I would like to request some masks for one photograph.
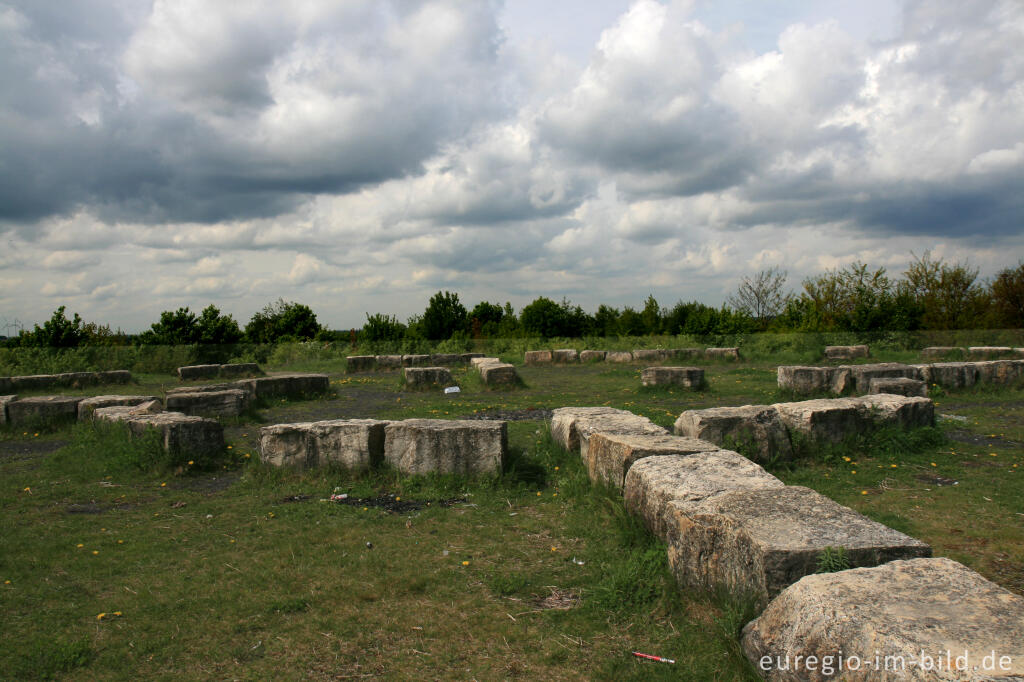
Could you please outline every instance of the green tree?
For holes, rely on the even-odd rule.
[[[594,321],[595,333],[600,336],[609,337],[618,336],[620,332],[619,327],[619,322],[620,312],[615,308],[602,304],[598,308],[594,316]]]
[[[183,307],[173,311],[162,311],[159,320],[151,325],[150,329],[140,334],[140,342],[149,345],[191,345],[199,342],[199,332],[196,315],[190,311],[188,307]]]
[[[995,324],[1000,327],[1016,329],[1024,328],[1024,260],[1014,269],[1007,268],[999,272],[990,287],[990,295],[995,316]]]
[[[562,330],[564,313],[563,308],[547,297],[541,296],[524,307],[520,315],[520,322],[526,334],[548,338],[559,336]]]
[[[745,313],[757,321],[763,329],[786,308],[792,295],[784,291],[785,284],[788,273],[775,266],[757,273],[753,278],[743,277],[737,291],[727,299],[727,304],[735,310]]]
[[[647,297],[643,310],[640,313],[645,335],[656,335],[661,333],[663,325],[663,313],[658,303],[652,294]]]
[[[238,342],[243,338],[243,334],[238,324],[230,314],[223,316],[215,305],[211,304],[202,310],[196,322],[196,330],[198,338],[198,343],[207,344],[233,344]]]
[[[469,325],[475,338],[481,336],[488,337],[495,336],[498,332],[502,318],[504,315],[504,309],[499,305],[483,301],[477,304],[469,314]]]
[[[455,332],[466,332],[468,325],[468,314],[466,309],[459,300],[458,294],[445,291],[440,291],[432,296],[420,321],[424,336],[430,340],[444,340],[450,338]]]
[[[245,328],[245,338],[254,343],[273,343],[289,340],[313,340],[321,329],[315,314],[307,305],[294,302],[285,302],[282,298],[277,301],[264,307],[260,312],[255,313]]]
[[[88,334],[84,327],[81,317],[76,312],[70,321],[65,315],[66,306],[60,306],[42,326],[36,325],[31,332],[21,332],[21,345],[42,347],[65,348],[73,348],[83,344],[87,340]]]
[[[379,314],[371,315],[367,313],[367,320],[361,331],[361,335],[364,340],[371,342],[397,342],[402,340],[406,333],[406,326],[398,321],[396,317]]]
[[[927,251],[920,258],[916,257],[904,274],[903,291],[923,308],[922,324],[928,329],[956,329],[975,328],[981,325],[989,301],[988,294],[977,280],[979,270],[964,263],[948,264],[939,259],[933,261]]]

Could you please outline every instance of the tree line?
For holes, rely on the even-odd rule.
[[[481,301],[469,310],[454,292],[440,291],[431,297],[424,312],[402,321],[385,313],[368,313],[361,330],[336,331],[323,327],[309,306],[280,299],[254,314],[244,328],[211,304],[197,314],[186,308],[162,312],[158,321],[142,334],[130,335],[93,323],[85,323],[76,312],[69,321],[62,305],[48,321],[5,341],[5,345],[66,348],[87,345],[127,345],[264,344],[315,339],[330,342],[400,344],[405,341],[489,338],[680,335],[702,336],[759,332],[879,332],[969,329],[1024,328],[1024,261],[1015,268],[1006,268],[989,281],[979,280],[979,270],[966,263],[947,263],[927,253],[913,260],[901,277],[893,278],[884,269],[857,262],[804,279],[798,292],[786,290],[787,272],[775,267],[744,278],[723,306],[715,308],[694,300],[663,308],[651,294],[640,308],[600,305],[592,315],[565,298],[558,302],[542,295],[523,307],[517,315],[512,305]]]

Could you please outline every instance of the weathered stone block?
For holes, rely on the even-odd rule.
[[[403,370],[406,388],[410,390],[427,390],[438,387],[444,387],[451,386],[455,384],[454,380],[449,369],[444,367],[408,367]]]
[[[17,395],[2,395],[0,398],[0,425],[9,423],[8,405],[17,399]]]
[[[553,358],[552,352],[547,350],[538,350],[534,351],[526,351],[524,354],[524,364],[528,365],[549,364],[552,362]]]
[[[578,353],[575,349],[559,349],[552,351],[552,362],[562,364],[576,363],[579,360]]]
[[[696,453],[718,450],[718,446],[706,441],[663,433],[659,434],[621,434],[596,432],[590,438],[585,464],[591,481],[622,489],[627,473],[634,462],[648,457],[670,455],[688,455]]]
[[[579,357],[580,363],[597,362],[601,362],[605,361],[607,351],[599,350],[585,350],[580,353]]]
[[[957,389],[968,388],[976,384],[978,380],[978,369],[975,363],[963,362],[948,362],[946,363],[934,363],[928,366],[922,373],[922,378],[930,384],[934,384],[949,389]]]
[[[703,357],[703,351],[699,348],[682,348],[680,349],[668,349],[664,351],[667,359],[672,360],[695,359]]]
[[[692,505],[723,492],[741,489],[781,488],[785,485],[761,467],[738,453],[726,450],[715,450],[683,456],[679,455],[652,456],[638,460],[629,468],[624,480],[624,500],[627,511],[641,519],[647,528],[656,536],[666,540],[668,527],[665,517],[669,502],[676,501]]]
[[[849,382],[849,370],[844,368],[805,366],[778,366],[777,371],[777,383],[779,388],[803,395],[828,392],[841,393],[846,390]]]
[[[376,370],[377,361],[376,356],[363,355],[357,356],[346,356],[346,372],[352,373],[361,372],[370,372]]]
[[[423,367],[431,365],[431,356],[426,354],[408,354],[403,356],[402,364],[406,367]]]
[[[514,386],[520,381],[515,366],[511,364],[498,362],[482,363],[479,367],[480,376],[485,385],[496,386]]]
[[[892,426],[904,429],[903,430],[933,426],[935,422],[934,403],[928,398],[912,396],[903,396],[891,394],[876,394],[851,399],[859,405],[863,422],[862,429],[878,428]]]
[[[16,426],[23,425],[36,425],[77,420],[78,404],[83,397],[51,396],[22,397],[7,403],[7,416],[9,423]]]
[[[384,428],[388,422],[369,419],[335,420],[306,423],[282,424],[265,427],[260,430],[260,445],[261,461],[276,466],[294,465],[308,468],[333,465],[341,466],[351,470],[365,469],[376,465],[383,461],[384,445]]]
[[[704,370],[696,367],[663,367],[649,367],[642,370],[641,375],[641,382],[643,386],[679,386],[687,388],[701,388],[704,384]]]
[[[931,556],[931,548],[924,543],[871,520],[807,488],[794,486],[779,488],[729,491],[707,498],[697,503],[669,502],[666,517],[669,566],[681,585],[707,590],[725,587],[735,594],[752,596],[762,605],[789,585],[817,570],[819,558],[826,547],[843,548],[851,567],[872,566],[894,560]]]
[[[19,392],[38,390],[46,390],[60,387],[61,383],[57,375],[27,375],[25,376],[14,376],[10,378],[11,384],[11,390]]]
[[[900,363],[875,363],[871,364],[843,366],[840,368],[849,370],[853,390],[858,393],[868,392],[871,379],[880,378],[901,378],[922,379],[920,371],[917,367]]]
[[[254,377],[263,375],[262,371],[259,367],[257,363],[233,363],[229,364],[222,364],[220,367],[220,377],[225,378]]]
[[[385,461],[401,473],[414,475],[434,473],[473,475],[501,473],[507,454],[507,424],[503,421],[488,421],[412,419],[399,422],[390,422],[385,428]]]
[[[131,371],[127,370],[110,370],[96,373],[101,383],[110,384],[124,384],[131,383],[132,379]]]
[[[578,432],[576,428],[577,420],[615,414],[633,414],[626,411],[608,407],[600,406],[598,407],[567,407],[554,409],[552,413],[550,428],[553,440],[563,448],[571,452],[578,452],[580,445]]]
[[[914,396],[927,397],[927,384],[923,381],[901,377],[899,378],[874,378],[870,380],[867,393],[872,394],[891,394],[905,396]]]
[[[500,358],[494,357],[479,357],[470,359],[470,363],[472,367],[477,368],[485,364],[501,363]]]
[[[725,348],[706,348],[704,352],[705,356],[709,359],[722,360],[738,360],[741,358],[738,347],[727,347]]]
[[[638,362],[655,363],[665,361],[667,357],[667,351],[660,349],[637,349],[632,352],[632,359]]]
[[[949,347],[941,346],[939,347],[927,347],[922,349],[921,354],[922,357],[931,359],[962,358],[966,352],[966,349],[961,347]]]
[[[220,375],[220,364],[202,364],[204,365],[185,366],[177,368],[177,373],[179,380],[183,381],[209,379],[216,378]]]
[[[170,394],[166,395],[166,410],[171,411],[176,411],[184,414],[209,417],[233,417],[240,416],[248,406],[249,400],[249,392],[239,389],[229,389],[218,391],[208,391]]]
[[[793,451],[788,432],[774,406],[725,407],[686,411],[675,421],[674,432],[678,435],[705,440],[728,449],[738,448],[758,461],[770,461],[777,458],[788,459],[792,457]]]
[[[156,396],[124,395],[104,395],[85,398],[78,403],[78,408],[77,417],[79,421],[87,420],[92,418],[92,414],[95,409],[114,406],[135,406],[160,399]]]
[[[743,629],[742,644],[745,654],[766,680],[777,681],[840,679],[848,682],[882,680],[1024,680],[1024,598],[1006,590],[949,558],[919,558],[894,561],[880,566],[806,576],[783,591],[767,607],[762,614]],[[827,660],[836,677],[821,668]],[[931,658],[929,665],[921,654]]]
[[[329,392],[329,380],[327,374],[283,374],[279,375],[239,380],[231,386],[249,391],[252,396],[260,400],[267,400],[277,398],[306,399],[325,394]]]
[[[967,353],[968,357],[975,358],[984,358],[1013,355],[1013,348],[1006,347],[978,346],[976,347],[967,347]]]
[[[403,364],[401,355],[377,355],[375,357],[377,369],[398,369],[402,368]]]
[[[459,354],[449,353],[444,354],[440,353],[431,354],[431,364],[438,366],[452,366],[462,364],[462,359]]]
[[[633,354],[628,351],[607,351],[605,361],[611,363],[629,363],[633,362]]]
[[[585,462],[589,462],[589,443],[593,435],[600,433],[608,434],[653,435],[668,435],[667,430],[653,423],[648,418],[625,411],[621,413],[582,417],[576,421],[575,428],[578,435],[581,459]]]
[[[54,375],[55,379],[55,385],[62,387],[80,388],[98,385],[102,383],[110,383],[103,380],[98,372],[68,372]]]
[[[1024,376],[1024,360],[993,360],[991,361],[981,361],[973,363],[977,372],[978,382],[1000,385],[1009,385],[1014,383]]]
[[[217,456],[224,451],[223,429],[218,422],[201,417],[186,415],[176,412],[162,412],[155,414],[137,414],[138,407],[124,406],[115,406],[96,409],[93,413],[95,419],[126,423],[133,436],[141,436],[150,429],[155,429],[160,433],[162,446],[165,451],[195,459],[200,459]]]
[[[227,382],[172,388],[165,390],[167,396],[185,393],[189,393],[232,390],[232,389],[249,391],[250,397],[255,397],[253,385],[251,382],[244,380],[233,382]]]
[[[797,402],[779,403],[774,405],[782,421],[788,429],[799,433],[814,442],[823,443],[837,443],[861,431],[864,425],[864,417],[859,400],[850,398],[809,400]]]
[[[853,345],[851,346],[826,346],[824,352],[825,358],[829,360],[841,360],[869,357],[869,349],[867,345]]]

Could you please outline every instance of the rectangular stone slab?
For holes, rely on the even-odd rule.
[[[575,423],[575,428],[578,435],[581,459],[585,462],[589,461],[589,444],[592,436],[601,433],[607,434],[654,435],[668,435],[667,430],[653,423],[647,418],[624,410],[624,413],[581,418]]]
[[[240,389],[226,389],[228,390],[176,393],[166,395],[165,406],[168,411],[175,411],[190,415],[210,417],[233,417],[240,416],[248,406],[249,398],[248,392]]]
[[[17,395],[2,395],[0,398],[0,425],[9,423],[9,417],[7,408],[9,404],[17,399]]]
[[[627,351],[608,351],[605,358],[606,362],[613,363],[630,363],[634,360],[632,352]]]
[[[288,398],[297,399],[309,399],[329,392],[329,380],[327,374],[284,374],[240,380],[235,383],[236,387],[245,389],[258,399]]]
[[[252,377],[261,376],[263,372],[256,363],[233,363],[229,364],[224,364],[220,365],[220,371],[219,376],[223,378]]]
[[[195,380],[217,378],[220,373],[220,364],[204,364],[202,365],[187,366],[177,367],[177,374],[180,381]]]
[[[459,354],[444,354],[436,353],[431,355],[431,363],[440,366],[452,366],[462,364],[463,360]]]
[[[403,356],[402,361],[403,366],[410,367],[417,366],[422,367],[431,365],[431,357],[427,354],[408,354]]]
[[[704,370],[696,367],[670,367],[662,366],[644,368],[641,373],[641,382],[643,386],[678,386],[686,388],[701,388],[704,384]]]
[[[814,442],[829,443],[836,443],[860,432],[864,424],[864,415],[861,407],[862,403],[851,398],[835,398],[783,403],[778,403],[774,405],[782,421],[789,430],[800,434]]]
[[[1024,376],[1024,360],[994,360],[992,361],[981,361],[973,363],[977,371],[977,375],[979,383],[988,383],[998,385],[1010,385],[1015,383]]]
[[[739,360],[740,358],[739,347],[724,347],[722,348],[706,348],[704,352],[705,356],[710,359],[725,360]]]
[[[96,409],[93,413],[95,419],[126,423],[134,436],[141,436],[150,429],[156,429],[161,435],[162,446],[165,451],[188,456],[193,459],[211,458],[220,455],[224,450],[223,428],[217,421],[196,416],[190,416],[175,412],[163,412],[155,414],[137,414],[138,407],[124,406],[116,406]]]
[[[469,362],[472,367],[479,367],[484,364],[493,363],[501,363],[500,358],[494,357],[477,357],[471,358]]]
[[[637,349],[632,352],[632,357],[634,361],[643,362],[648,362],[652,363],[661,362],[667,359],[667,351],[660,349]]]
[[[536,351],[526,351],[524,354],[524,365],[550,364],[552,361],[552,352],[547,350],[538,350]]]
[[[17,426],[30,426],[71,421],[77,420],[78,404],[84,398],[80,397],[54,396],[36,396],[20,398],[7,403],[7,417],[10,424]]]
[[[384,446],[384,428],[388,422],[369,419],[335,420],[289,424],[281,424],[260,428],[260,457],[265,463],[276,466],[296,466],[308,468],[336,465],[352,470],[360,470],[375,466],[383,460]]]
[[[850,375],[851,384],[850,388],[858,393],[865,393],[869,388],[870,380],[874,378],[893,378],[904,377],[914,379],[922,379],[918,368],[900,363],[876,363],[872,364],[839,366],[840,368],[848,370]]]
[[[783,488],[783,483],[760,466],[739,454],[728,450],[713,450],[689,455],[674,455],[652,456],[637,460],[626,473],[624,487],[624,500],[627,511],[641,519],[646,527],[656,536],[663,540],[667,538],[666,514],[668,503],[674,501],[690,504],[695,504],[720,493],[740,489]]]
[[[895,395],[927,397],[927,386],[924,381],[906,378],[900,378],[874,378],[870,380],[868,391],[869,394],[879,394],[886,393]]]
[[[384,369],[398,369],[402,367],[402,355],[378,355],[375,356],[377,368]]]
[[[151,401],[160,400],[155,396],[125,395],[104,395],[85,398],[78,403],[78,419],[81,421],[91,419],[93,411],[99,408],[115,406],[134,406]]]
[[[688,455],[696,453],[718,450],[718,446],[706,441],[678,436],[666,433],[656,434],[622,434],[597,432],[590,437],[585,463],[590,479],[622,490],[628,470],[637,461],[648,457],[670,455]]]
[[[427,390],[439,387],[453,386],[455,382],[449,369],[445,367],[408,367],[403,370],[406,388],[410,390]]]
[[[496,362],[479,364],[479,372],[484,384],[494,386],[513,386],[517,384],[519,380],[518,374],[514,365],[506,363]]]
[[[834,390],[838,388],[845,388],[845,380],[842,386],[836,386],[834,381],[838,368],[828,367],[802,366],[778,366],[777,371],[777,383],[780,389],[791,391],[800,395],[807,395],[831,392],[841,394],[842,390]],[[849,370],[845,370],[847,377]]]
[[[607,352],[608,351],[598,350],[585,350],[580,353],[579,357],[580,363],[597,362],[604,362]]]
[[[882,679],[973,680],[1024,679],[1024,598],[991,582],[949,558],[920,558],[894,561],[881,566],[806,576],[781,592],[757,619],[744,626],[741,641],[744,653],[765,680],[823,680],[821,664],[828,657],[836,676],[827,679],[864,682]],[[931,657],[931,669],[927,669],[921,653]],[[813,655],[815,671],[806,663]],[[847,665],[840,669],[840,651]],[[794,667],[798,655],[805,664]],[[885,670],[887,655],[893,669]]]
[[[862,428],[878,428],[892,426],[906,430],[909,429],[933,426],[935,422],[934,404],[932,400],[917,396],[903,396],[891,394],[873,394],[851,399],[859,405],[864,425]]]
[[[725,587],[735,594],[750,595],[762,605],[792,583],[817,570],[819,558],[826,547],[844,548],[850,567],[873,566],[894,560],[931,556],[931,548],[926,544],[876,522],[807,488],[789,486],[782,488],[724,492],[694,504],[676,501],[668,503],[666,519],[670,568],[681,585],[707,590]]]
[[[788,432],[774,406],[749,405],[737,407],[724,407],[685,411],[676,419],[673,432],[678,435],[706,440],[726,449],[739,448],[758,461],[770,461],[776,458],[789,459],[794,455]]]
[[[977,347],[967,347],[967,356],[975,358],[982,358],[1007,355],[1012,355],[1014,350],[1010,347],[977,346]]]
[[[571,452],[579,451],[579,435],[576,429],[576,424],[579,419],[586,417],[614,414],[633,414],[615,408],[600,406],[595,407],[571,407],[557,408],[553,410],[550,425],[550,429],[553,440],[563,448]]]
[[[579,360],[578,353],[575,349],[557,349],[552,352],[552,362],[563,364],[575,363]]]
[[[824,352],[825,358],[830,360],[843,359],[853,359],[869,356],[869,349],[867,345],[854,345],[850,346],[826,346]]]
[[[376,356],[363,355],[357,356],[346,356],[346,372],[352,373],[357,372],[369,372],[376,369],[377,361]]]
[[[966,362],[948,362],[944,363],[934,363],[921,367],[921,378],[928,383],[950,389],[969,388],[977,383],[979,374],[976,363]]]
[[[508,452],[507,425],[505,421],[491,421],[413,419],[390,423],[385,427],[385,461],[401,473],[415,475],[434,473],[472,475],[493,475],[501,472]]]

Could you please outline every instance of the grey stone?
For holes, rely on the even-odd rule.
[[[133,406],[129,406],[128,415],[143,415],[156,414],[164,411],[162,402],[156,398],[152,400],[146,401]]]
[[[427,390],[439,387],[445,387],[454,385],[454,380],[449,369],[444,367],[408,367],[403,370],[406,388],[413,390]]]
[[[1010,355],[1014,353],[1013,348],[1009,347],[976,346],[967,348],[967,356],[973,358],[986,358],[988,357]]]
[[[213,458],[222,453],[224,449],[223,429],[218,422],[201,417],[186,415],[176,412],[162,412],[154,414],[137,414],[138,407],[124,406],[116,406],[96,409],[93,414],[96,420],[127,423],[130,433],[134,436],[141,436],[152,428],[160,433],[162,447],[167,452],[187,456],[193,459]]]
[[[507,425],[505,421],[412,419],[399,422],[390,422],[385,429],[385,461],[401,473],[413,475],[434,473],[472,475],[501,473],[508,452]]]
[[[927,384],[923,381],[902,377],[897,378],[874,378],[870,380],[867,393],[872,394],[880,394],[885,393],[906,396],[914,396],[927,397]]]
[[[377,355],[375,358],[377,367],[381,369],[398,369],[402,368],[403,364],[401,355]]]
[[[863,396],[851,399],[859,405],[863,422],[862,428],[877,428],[891,426],[905,430],[933,426],[935,421],[934,401],[924,397],[886,394]]]
[[[552,362],[562,364],[576,363],[579,359],[578,352],[574,349],[559,349],[552,351]]]
[[[1024,360],[1003,360],[981,361],[973,363],[978,374],[978,382],[983,383],[989,383],[999,385],[1011,385],[1018,381],[1024,374]]]
[[[431,354],[431,364],[438,366],[452,366],[461,364],[463,362],[462,358],[459,354],[449,353],[443,354],[439,353]]]
[[[665,351],[666,358],[670,360],[697,359],[702,358],[704,354],[701,348],[682,348],[680,349],[669,349]]]
[[[229,364],[221,364],[219,376],[223,378],[254,377],[263,375],[262,371],[256,363],[233,363]]]
[[[647,528],[658,538],[667,539],[666,513],[669,502],[675,501],[692,505],[723,492],[741,489],[783,488],[783,483],[760,466],[735,452],[720,449],[688,455],[668,455],[647,457],[637,461],[629,468],[624,480],[624,500],[627,511],[641,519]]]
[[[746,656],[766,680],[778,681],[834,679],[822,671],[821,662],[829,660],[837,678],[845,681],[902,680],[1024,680],[1024,597],[1014,594],[949,558],[919,558],[893,561],[881,566],[806,576],[783,591],[767,607],[762,614],[743,629],[741,641]],[[840,668],[839,654],[847,665]],[[799,656],[803,666],[793,666]]]
[[[81,421],[91,419],[93,411],[99,408],[115,406],[134,406],[151,401],[157,401],[160,399],[156,396],[124,395],[101,395],[82,399],[78,404],[77,418]]]
[[[643,386],[679,386],[687,388],[701,388],[704,384],[704,370],[696,367],[663,367],[649,367],[642,370],[641,375],[641,382]]]
[[[519,378],[515,366],[511,364],[498,362],[482,363],[479,367],[480,376],[485,385],[494,386],[513,386],[519,383]]]
[[[352,373],[365,372],[370,372],[376,370],[377,361],[376,356],[366,355],[361,355],[357,356],[346,356],[346,372]]]
[[[800,395],[806,395],[829,392],[838,393],[843,391],[836,391],[835,378],[838,372],[845,372],[846,379],[850,375],[848,370],[830,367],[800,366],[778,366],[777,371],[777,383],[780,389],[791,391]],[[845,381],[838,388],[845,389]]]
[[[526,351],[524,354],[524,364],[528,365],[549,364],[553,361],[552,351],[546,350],[537,350],[535,351]]]
[[[632,352],[632,360],[639,362],[655,363],[665,361],[667,358],[667,351],[660,349],[637,349]]]
[[[782,421],[788,429],[799,433],[813,442],[824,443],[837,443],[861,431],[864,425],[864,417],[861,407],[862,403],[852,398],[834,398],[782,403],[774,405]]]
[[[869,519],[807,488],[788,486],[781,488],[728,491],[694,503],[669,501],[666,517],[669,566],[681,585],[710,591],[723,586],[736,595],[750,595],[762,606],[784,588],[817,570],[819,558],[826,547],[842,548],[851,567],[872,566],[894,560],[931,556],[931,548],[924,543]]]
[[[336,465],[352,470],[366,469],[383,462],[384,448],[384,429],[388,422],[369,419],[336,420],[290,424],[281,424],[260,428],[260,452],[262,461],[273,466],[297,466],[309,468]]]
[[[61,382],[58,375],[28,375],[24,376],[14,376],[10,378],[11,384],[11,390],[22,392],[24,391],[43,390],[57,388],[61,386]]]
[[[178,367],[177,372],[178,378],[182,381],[208,379],[217,378],[220,373],[220,364],[204,364],[202,365],[186,366]]]
[[[403,356],[402,364],[406,367],[423,367],[431,365],[431,359],[430,355],[424,354],[408,354]]]
[[[702,440],[677,436],[668,433],[652,434],[647,433],[637,434],[608,433],[596,432],[590,438],[585,463],[590,479],[622,490],[627,473],[634,462],[648,457],[670,455],[687,455],[699,452],[718,450],[718,446]]]
[[[606,434],[657,435],[668,435],[667,430],[655,424],[645,417],[626,411],[619,413],[581,417],[576,421],[575,428],[579,438],[579,444],[581,459],[585,462],[589,462],[589,443],[593,435],[600,433]]]
[[[603,415],[626,414],[633,414],[626,411],[609,407],[599,406],[597,407],[571,407],[557,408],[553,410],[550,425],[550,429],[553,440],[563,448],[571,452],[577,452],[580,447],[579,436],[576,425],[579,420]]]
[[[271,376],[238,380],[232,387],[249,391],[252,396],[259,400],[266,400],[278,398],[307,399],[329,393],[329,380],[327,374],[281,374]]]
[[[471,367],[478,368],[486,364],[501,363],[500,358],[494,357],[479,357],[473,358],[470,361]]]
[[[968,388],[975,385],[978,380],[978,371],[976,363],[964,362],[949,362],[945,363],[934,363],[928,366],[923,372],[923,378],[926,382],[949,389],[957,389]]]
[[[847,359],[852,359],[865,357],[869,357],[869,349],[867,345],[853,345],[851,346],[826,346],[824,352],[825,358],[830,360]]]
[[[633,354],[628,351],[607,351],[605,361],[611,363],[631,363],[633,360]]]
[[[747,405],[739,407],[724,407],[684,411],[674,424],[674,432],[678,435],[705,440],[728,449],[739,448],[747,455],[759,461],[768,461],[793,458],[793,450],[788,433],[775,407]]]
[[[705,356],[710,359],[725,360],[738,360],[741,358],[738,347],[725,347],[723,348],[706,348],[704,352]]]
[[[218,391],[208,391],[170,394],[166,396],[166,410],[171,411],[176,411],[184,414],[208,417],[236,417],[241,415],[249,405],[249,395],[247,391],[239,389],[229,389]]]
[[[254,389],[252,383],[244,380],[233,382],[225,382],[209,384],[205,384],[167,389],[165,393],[166,396],[188,393],[219,391],[230,390],[244,390],[248,391],[251,397],[255,397]]]
[[[936,347],[927,347],[922,349],[921,356],[927,358],[961,358],[966,354],[966,349],[961,347],[955,347],[940,346]]]
[[[579,359],[581,363],[597,362],[601,362],[605,361],[607,351],[599,350],[585,350],[580,353]]]
[[[16,399],[7,403],[7,417],[10,424],[17,426],[32,426],[77,420],[78,404],[83,397],[51,396],[36,396]]]
[[[98,379],[101,384],[124,384],[131,383],[132,379],[131,371],[127,370],[111,370],[107,371],[102,371],[95,373]]]
[[[0,425],[9,423],[8,405],[17,399],[17,395],[2,395],[0,398]]]
[[[880,378],[901,378],[922,379],[920,371],[917,367],[900,363],[876,363],[872,364],[842,366],[841,368],[849,370],[852,383],[851,388],[858,393],[866,393],[869,389],[871,379]]]

